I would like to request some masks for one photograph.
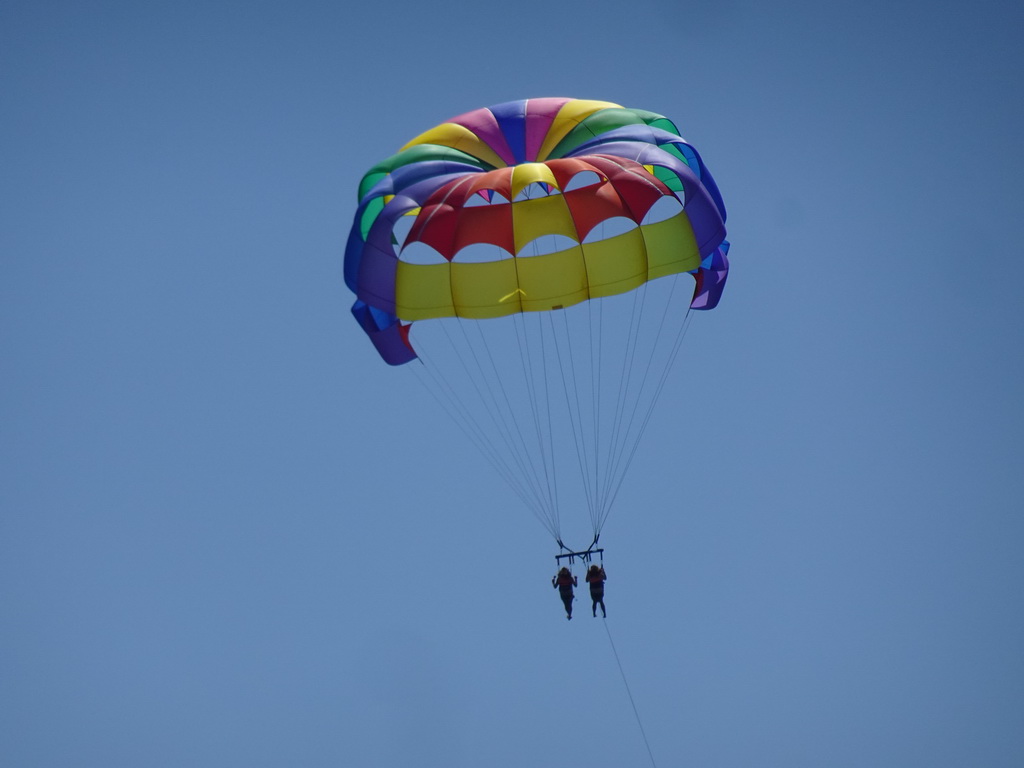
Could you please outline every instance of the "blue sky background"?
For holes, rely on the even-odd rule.
[[[715,174],[728,206],[733,269],[721,307],[696,318],[662,406],[605,529],[608,623],[658,766],[1018,766],[1024,763],[1024,313],[1022,309],[1024,8],[1017,3],[605,2],[566,4],[528,0],[501,4],[4,2],[0,7],[0,753],[8,766],[398,766],[647,765],[650,761],[605,632],[586,613],[567,623],[549,581],[556,547],[407,372],[385,367],[350,317],[340,264],[361,173],[418,133],[460,112],[512,99],[551,94],[608,100],[672,116]]]

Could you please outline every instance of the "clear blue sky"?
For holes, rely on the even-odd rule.
[[[0,755],[8,766],[268,766],[624,766],[650,762],[605,633],[589,615],[567,623],[549,583],[555,549],[544,531],[409,376],[383,365],[349,316],[340,263],[362,173],[420,131],[466,110],[532,95],[605,99],[670,115],[712,168],[728,205],[733,270],[721,307],[695,318],[680,367],[601,539],[608,549],[608,621],[654,756],[664,766],[1016,767],[1024,764],[1024,315],[1022,308],[1024,11],[1018,3],[612,2],[524,2],[484,4],[4,2],[0,7]]]

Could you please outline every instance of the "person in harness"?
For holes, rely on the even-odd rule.
[[[553,588],[558,588],[563,603],[567,614],[567,620],[571,620],[572,616],[572,605],[574,598],[573,587],[578,585],[577,577],[572,575],[567,567],[562,567],[552,579]]]
[[[586,576],[586,580],[589,584],[592,601],[592,608],[593,616],[596,617],[596,610],[599,603],[602,610],[603,618],[607,615],[603,600],[604,592],[604,583],[606,580],[606,574],[603,565],[592,564],[590,567]]]

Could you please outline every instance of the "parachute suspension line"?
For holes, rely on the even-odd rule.
[[[533,492],[540,501],[540,506],[544,508],[543,496],[538,486],[537,475],[527,469],[528,454],[523,443],[522,450],[513,438],[512,429],[509,424],[509,415],[505,412],[510,410],[506,397],[506,408],[503,410],[478,354],[465,329],[465,325],[460,318],[458,324],[464,340],[470,351],[478,372],[486,388],[490,400],[484,399],[479,387],[478,391],[485,407],[490,412],[492,419],[506,443],[513,459],[524,479],[531,487]],[[494,371],[500,385],[501,377]],[[485,340],[482,345],[489,350]],[[511,418],[515,422],[514,413]],[[522,440],[520,432],[520,444]]]
[[[674,363],[693,318],[692,310],[688,306],[678,329],[665,365],[660,374],[659,379],[633,442],[622,474],[612,496],[613,502],[620,489],[627,470],[631,464],[636,453],[642,437],[645,432],[653,414],[655,406],[665,386]],[[673,292],[677,282],[673,281]],[[659,336],[662,331],[659,327]]]
[[[594,498],[599,500],[599,475],[601,443],[601,418],[602,382],[603,312],[604,302],[597,302],[598,308],[597,335],[596,346],[594,339],[594,326],[592,312],[594,301],[589,301],[587,307],[591,309],[590,320],[591,356],[591,380],[592,384],[595,432],[594,473]],[[600,516],[601,504],[597,505],[598,515],[594,525],[595,529],[595,536],[599,533],[601,526],[601,520]]]
[[[616,450],[615,446],[625,442],[625,437],[621,437],[622,422],[631,382],[632,364],[638,339],[648,283],[644,284],[633,291],[633,305],[628,332],[623,351],[623,359],[611,439],[609,443],[609,454],[606,458],[605,480],[601,508],[601,519],[606,518],[610,511],[610,498],[615,479],[620,451]]]
[[[606,351],[605,347],[604,310],[604,301],[598,305],[597,318],[597,406],[598,425],[596,438],[598,446],[596,454],[600,454],[602,444],[606,455],[611,453],[611,444],[600,433],[604,431],[607,426],[604,422],[606,418],[605,414],[607,410],[606,384],[604,383],[606,376],[611,371],[605,371],[606,364],[604,360]],[[595,495],[598,495],[601,481],[600,470],[600,457],[595,455],[594,462],[595,473],[594,481]],[[604,508],[604,500],[599,496],[598,510]],[[598,527],[602,527],[599,522]]]
[[[419,381],[452,420],[481,452],[530,509],[534,509],[536,503],[528,499],[521,484],[517,482],[514,474],[491,443],[484,437],[485,433],[473,417],[466,415],[466,409],[458,407],[458,397],[446,390],[433,368],[425,363],[420,353],[420,366],[410,366]],[[426,379],[421,371],[421,367],[431,379]]]
[[[530,499],[527,491],[490,441],[485,438],[486,434],[474,417],[466,415],[466,409],[458,407],[459,398],[454,393],[449,383],[436,373],[433,366],[426,364],[421,350],[418,354],[421,366],[410,366],[419,381],[452,420],[490,463],[526,506],[551,533],[555,535],[549,523],[539,511],[536,499]],[[436,391],[422,374],[421,369],[431,378]],[[442,393],[448,401],[441,398]]]
[[[511,400],[506,390],[503,378],[498,369],[493,356],[491,348],[483,334],[483,323],[475,323],[481,341],[481,345],[485,351],[499,389],[504,399],[505,409],[511,419],[522,451],[522,455],[529,464],[531,475],[536,485],[540,486],[541,471],[537,469],[532,452],[528,448],[514,408],[512,406]],[[550,493],[550,484],[548,484],[548,505],[554,505]]]
[[[637,413],[644,398],[650,376],[651,367],[659,351],[662,334],[666,319],[670,310],[677,282],[673,276],[671,283],[671,289],[663,307],[657,332],[650,346],[644,371],[637,386],[630,413],[626,423],[625,432],[617,443],[618,450],[613,470],[610,474],[611,485],[607,506],[603,511],[602,523],[609,513],[634,457],[647,421],[642,422],[643,426],[634,433]],[[630,360],[631,373],[635,366],[636,345],[634,345],[633,356]],[[657,394],[653,394],[647,411],[648,415],[657,399]],[[646,292],[643,298],[643,306],[646,306]],[[624,464],[623,457],[627,457]]]
[[[448,331],[447,324],[441,322],[440,326],[478,398],[491,421],[500,434],[501,426],[497,421],[495,414],[496,408],[489,407],[477,380],[467,363],[465,356]],[[508,474],[516,478],[525,491],[529,491],[532,502],[527,504],[538,518],[543,522],[546,527],[551,527],[550,515],[546,515],[544,499],[534,484],[530,483],[531,477],[522,467],[521,461],[515,461],[519,468],[519,475],[509,467]],[[497,447],[482,425],[478,427],[481,438],[491,446],[495,455],[502,456],[502,452]],[[482,371],[474,351],[469,347],[477,364],[478,373]],[[469,411],[457,396],[458,403],[464,410]],[[468,345],[468,337],[463,329],[464,336]],[[512,460],[518,459],[513,450]],[[511,444],[506,436],[506,443]]]
[[[583,429],[582,410],[580,404],[570,335],[565,310],[561,310],[565,327],[565,356],[558,342],[558,335],[554,320],[548,315],[549,326],[555,346],[568,415],[587,502],[591,519],[593,520],[594,501],[590,496],[589,475],[589,465],[586,448],[586,436]],[[567,357],[569,363],[572,390],[575,395],[575,411],[573,401],[570,395],[570,383],[566,378],[565,361]]]
[[[536,380],[532,358],[529,347],[529,339],[522,314],[517,312],[512,317],[520,359],[520,365],[531,410],[536,438],[544,474],[544,478],[550,503],[554,530],[550,530],[557,541],[561,539],[560,526],[556,495],[553,489],[554,454],[549,455],[544,442],[540,416],[540,408],[536,386]],[[524,342],[526,347],[524,352]]]
[[[576,326],[586,325],[586,334],[578,326],[570,336],[568,313],[564,317],[567,340],[573,338],[580,339],[578,354],[571,357],[577,416],[581,427],[582,455],[584,468],[583,481],[587,499],[592,532],[596,540],[600,533],[599,512],[598,454],[600,449],[598,434],[599,427],[595,400],[598,395],[595,380],[593,320],[593,301],[587,301],[588,310],[585,318],[581,312],[578,319],[573,321]],[[585,403],[586,391],[582,383],[589,378],[590,384],[590,413],[584,418]],[[589,346],[585,347],[581,341],[589,335]],[[589,374],[586,361],[581,359],[585,356],[589,362]]]
[[[648,357],[628,422],[628,426],[619,446],[619,453],[612,476],[614,483],[602,521],[606,518],[612,507],[632,463],[675,360],[692,316],[689,306],[683,314],[674,340],[662,344],[668,318],[673,308],[673,301],[679,281],[679,274],[671,278],[669,295],[664,303],[655,337],[649,349]],[[648,386],[656,357],[665,362],[652,393]],[[637,413],[643,413],[642,419],[637,420]],[[659,351],[667,347],[667,352],[663,354]]]
[[[628,356],[628,335],[627,343],[623,350],[622,365],[619,375],[618,390],[616,397],[612,404],[613,408],[610,427],[612,436],[606,441],[607,451],[604,461],[604,468],[601,474],[603,480],[600,498],[600,505],[603,511],[607,503],[609,476],[612,466],[612,460],[614,453],[614,446],[617,438],[619,415],[625,398],[624,385],[626,375]],[[632,297],[632,311],[629,331],[632,332],[632,325],[635,318],[638,298],[638,291],[634,291]]]
[[[485,451],[489,458],[498,463],[498,467],[504,476],[512,476],[506,462],[501,461],[499,452],[495,449],[493,442],[487,439],[487,434],[469,410],[464,407],[458,407],[463,403],[455,390],[439,370],[428,362],[421,350],[418,354],[418,360],[421,366],[411,366],[412,370],[427,390],[439,403],[444,410],[478,447]],[[424,378],[420,371],[424,371],[430,380]]]
[[[589,378],[591,383],[591,400],[594,395],[592,348],[586,348],[580,343],[577,354],[573,354],[570,338],[584,338],[584,334],[578,329],[570,333],[568,314],[563,314],[567,343],[569,349],[577,418],[580,425],[582,456],[582,478],[585,489],[592,531],[595,541],[599,534],[596,512],[598,508],[597,483],[597,462],[596,458],[599,447],[597,440],[597,421],[590,422],[588,435],[588,424],[584,412],[585,390],[581,382]],[[586,322],[589,329],[591,325],[589,304],[593,303],[588,301],[588,315],[586,319],[579,312],[579,319],[575,321],[576,326]],[[591,375],[589,376],[581,358],[585,355],[590,361]]]
[[[561,542],[560,517],[558,498],[558,481],[556,460],[557,454],[555,447],[555,430],[553,424],[551,409],[551,396],[549,382],[547,351],[544,339],[543,323],[538,313],[537,322],[537,336],[540,342],[540,354],[545,412],[547,423],[548,452],[551,468],[549,490],[551,494],[554,525],[557,532],[556,541]],[[534,256],[540,255],[539,240],[535,239],[530,246]],[[529,343],[529,335],[527,332],[527,353],[530,354]],[[527,328],[525,316],[523,322],[523,329]],[[526,189],[527,197],[530,193],[529,185]],[[537,439],[542,439],[539,430]],[[538,417],[537,424],[541,423]],[[547,478],[546,467],[544,472]]]
[[[614,643],[611,636],[607,621],[602,622],[605,629],[627,693],[631,705],[635,716],[649,757],[653,768],[657,768],[657,766],[646,735],[622,665]]]
[[[645,283],[639,291],[639,310],[635,324],[631,329],[632,333],[627,376],[626,392],[620,419],[620,427],[622,423],[621,418],[625,413],[626,407],[632,398],[633,405],[629,418],[624,421],[625,427],[618,433],[615,445],[616,454],[609,480],[609,491],[618,477],[618,484],[624,479],[625,471],[620,464],[633,427],[633,417],[637,405],[642,398],[645,379],[641,378],[639,384],[635,384],[635,373],[637,369],[637,352],[639,348],[644,315],[647,305],[647,296],[650,283]],[[609,492],[607,506],[603,514],[609,514],[614,493]],[[631,386],[635,388],[632,395],[630,391]]]
[[[681,327],[676,341],[671,353],[669,362],[663,372],[652,401],[645,416],[636,439],[633,445],[631,454],[627,463],[627,468],[635,454],[641,437],[646,429],[654,410],[654,405],[657,401],[668,379],[668,375],[681,347],[684,338],[692,320],[693,316],[688,309],[684,323]],[[618,487],[615,492],[618,493]]]
[[[547,367],[547,352],[544,337],[542,321],[538,313],[537,322],[537,332],[540,342],[540,356],[542,364],[542,380],[544,384],[544,393],[547,421],[547,430],[550,454],[552,458],[552,473],[554,477],[555,503],[555,509],[558,510],[558,493],[557,470],[555,460],[556,454],[554,444],[554,431],[551,413],[551,395],[549,389],[550,382]],[[560,532],[556,539],[559,543],[561,539]]]

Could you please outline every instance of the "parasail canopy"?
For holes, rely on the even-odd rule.
[[[561,544],[559,488],[569,485],[559,467],[576,461],[584,496],[596,540],[658,398],[693,309],[712,309],[718,304],[728,273],[725,209],[719,190],[697,151],[681,137],[674,123],[661,115],[601,101],[543,98],[515,101],[463,114],[423,133],[367,172],[359,186],[359,203],[345,252],[345,281],[357,298],[351,311],[386,363],[399,366],[419,358],[435,397]],[[679,311],[675,277],[686,273],[695,279],[687,306]],[[649,307],[650,294],[661,294],[665,307]],[[668,289],[658,279],[672,278]]]

